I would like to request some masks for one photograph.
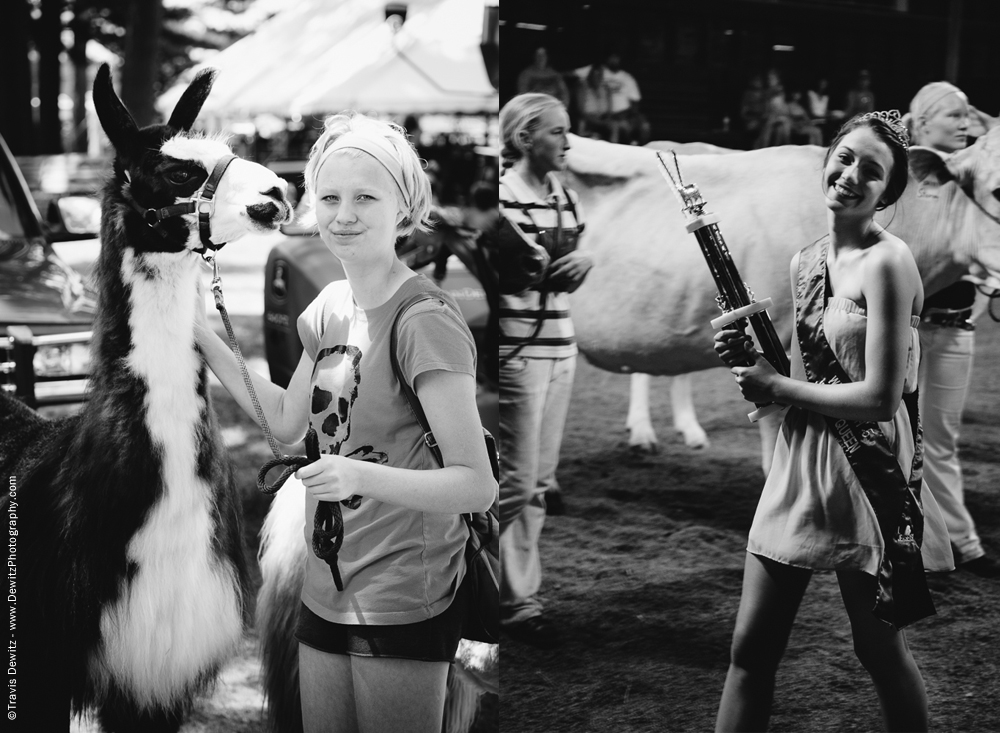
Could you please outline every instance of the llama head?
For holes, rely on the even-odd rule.
[[[184,92],[167,122],[140,128],[113,89],[109,67],[103,63],[97,74],[94,86],[94,104],[101,123],[116,152],[114,164],[115,184],[137,211],[159,210],[196,201],[217,163],[233,153],[222,139],[190,133],[190,129],[210,91],[215,77],[215,70],[203,70]],[[281,178],[261,165],[234,158],[219,182],[210,207],[211,243],[218,245],[232,241],[248,233],[272,230],[291,219],[291,207],[285,194],[286,184]],[[192,211],[167,217],[156,225],[167,234],[164,238],[154,236],[127,244],[138,249],[167,250],[202,249],[197,214]]]

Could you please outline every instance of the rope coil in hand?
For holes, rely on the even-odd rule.
[[[355,496],[339,502],[320,501],[315,512],[313,522],[312,549],[315,555],[329,565],[338,592],[343,590],[343,583],[337,562],[340,549],[344,539],[344,529],[341,503],[350,508],[355,509],[360,505],[361,497]],[[310,428],[305,439],[307,456],[279,456],[265,463],[258,472],[257,485],[261,492],[269,495],[277,492],[298,469],[312,463],[319,458],[318,437],[314,429]],[[287,466],[272,485],[268,485],[266,478],[269,471],[280,465]]]

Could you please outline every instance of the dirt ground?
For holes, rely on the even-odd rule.
[[[726,369],[713,370],[695,375],[695,403],[712,445],[704,450],[690,450],[672,430],[667,379],[653,379],[653,417],[660,440],[660,453],[642,457],[630,453],[624,429],[629,377],[600,371],[580,359],[558,477],[569,509],[565,516],[549,517],[540,545],[545,573],[541,596],[566,637],[563,647],[547,652],[504,639],[501,679],[502,730],[520,733],[570,731],[711,731],[728,664],[728,650],[739,600],[746,539],[762,484],[757,430],[743,417],[748,410]],[[959,571],[928,577],[938,614],[907,629],[906,635],[927,685],[931,726],[935,731],[1000,731],[997,642],[1000,638],[1000,583]],[[878,703],[869,679],[854,656],[848,622],[833,573],[816,573],[805,596],[778,676],[771,731],[881,731]],[[986,316],[979,323],[976,364],[961,440],[967,502],[988,552],[1000,558],[1000,329]]]

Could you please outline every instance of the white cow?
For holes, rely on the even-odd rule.
[[[659,171],[655,155],[649,150],[573,137],[568,157],[567,184],[578,192],[586,214],[588,233],[580,242],[596,263],[583,286],[570,297],[579,347],[592,363],[609,370],[676,376],[719,366],[709,323],[719,312],[715,302],[716,288],[694,237],[684,229],[684,216]],[[793,253],[827,233],[821,178],[825,149],[813,146],[785,146],[725,155],[680,155],[679,162],[684,181],[698,184],[710,210],[721,217],[720,227],[742,276],[759,297],[771,297],[775,304],[769,313],[785,346],[790,343],[793,309],[787,267]],[[880,215],[879,221],[911,246],[928,295],[959,279],[973,261],[993,273],[1000,272],[1000,203],[994,195],[1000,188],[1000,129],[993,129],[968,148],[947,156],[925,148],[911,148],[911,180],[901,200]],[[774,436],[763,437],[764,469],[768,468]]]

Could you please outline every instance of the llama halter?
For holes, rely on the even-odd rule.
[[[210,222],[215,206],[214,198],[222,178],[228,167],[238,156],[230,154],[221,158],[216,164],[211,174],[201,188],[197,191],[193,200],[184,203],[172,205],[158,209],[149,208],[145,209],[136,202],[129,191],[122,190],[123,196],[133,209],[141,215],[145,224],[165,238],[169,235],[159,227],[162,220],[197,212],[200,238],[203,246],[198,252],[203,255],[207,249],[218,250],[226,243],[212,243],[211,238],[211,226]]]

